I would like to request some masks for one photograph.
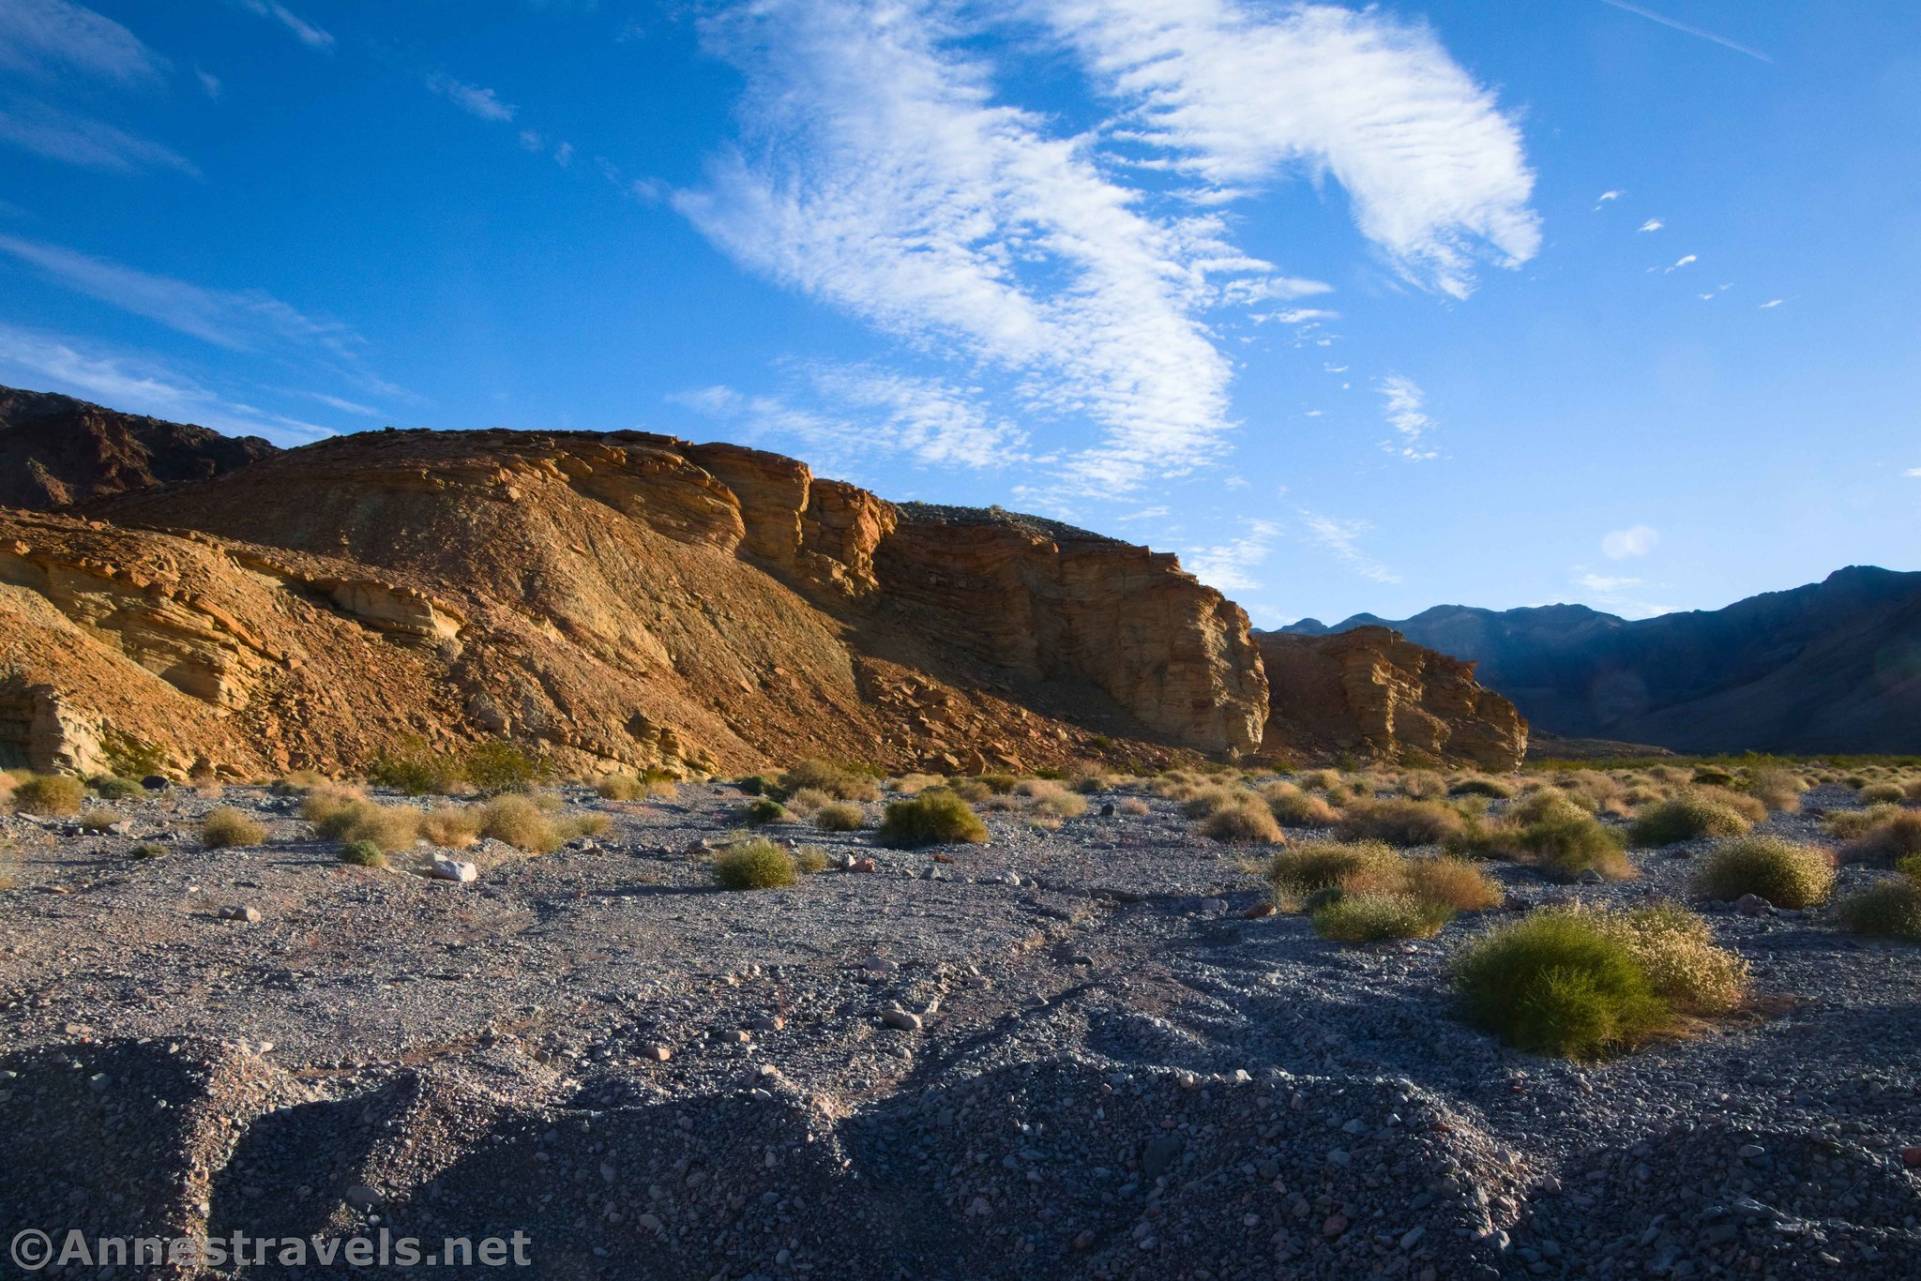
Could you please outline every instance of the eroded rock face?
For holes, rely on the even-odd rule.
[[[1473,666],[1415,644],[1387,628],[1367,627],[1321,636],[1261,632],[1257,636],[1273,693],[1266,731],[1265,751],[1320,754],[1348,752],[1377,759],[1423,761],[1460,760],[1495,770],[1517,769],[1526,752],[1528,727],[1510,702],[1474,680]]]

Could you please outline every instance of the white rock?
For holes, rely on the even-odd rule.
[[[434,878],[463,883],[476,881],[478,874],[477,867],[473,863],[440,856],[436,856],[433,861],[432,870]]]

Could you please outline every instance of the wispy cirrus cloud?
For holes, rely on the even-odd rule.
[[[171,64],[121,24],[67,0],[8,0],[0,6],[0,69],[40,81],[75,73],[131,86],[149,86],[163,82]]]
[[[1384,413],[1387,421],[1397,434],[1400,440],[1386,442],[1384,447],[1413,462],[1429,460],[1439,457],[1438,450],[1423,445],[1424,438],[1435,425],[1425,406],[1425,392],[1413,379],[1398,375],[1390,375],[1380,381],[1377,388],[1384,400]]]
[[[336,45],[335,36],[307,21],[276,0],[232,0],[240,7],[251,13],[275,22],[304,45],[317,50],[328,51]]]
[[[129,173],[145,170],[169,170],[197,177],[200,171],[190,160],[165,145],[131,134],[103,121],[40,102],[26,101],[0,107],[0,141],[70,165],[104,172]]]
[[[261,290],[220,290],[149,272],[45,242],[0,233],[0,254],[28,265],[63,286],[228,351],[300,357],[379,395],[406,396],[406,392],[372,373],[364,363],[364,339],[346,324],[311,316]]]
[[[1529,207],[1533,183],[1517,126],[1452,58],[1425,25],[1401,22],[1377,10],[1304,3],[1276,9],[1227,0],[1029,0],[1031,9],[1081,53],[1100,86],[1124,108],[1122,138],[1168,154],[1176,168],[1207,184],[1214,199],[1265,186],[1290,173],[1329,173],[1348,191],[1359,228],[1409,280],[1457,296],[1467,295],[1480,260],[1515,267],[1540,250],[1539,220]]]
[[[31,330],[0,322],[0,368],[7,383],[49,386],[64,393],[93,398],[121,410],[202,424],[230,434],[259,434],[287,442],[333,435],[332,429],[226,397],[155,361],[97,350],[70,337]]]
[[[989,415],[976,390],[863,365],[820,362],[794,368],[793,394],[749,394],[723,384],[678,394],[669,399],[755,437],[802,443],[826,466],[845,470],[877,452],[900,453],[919,463],[991,468],[1025,460],[1026,434],[1015,425]],[[795,403],[795,394],[804,397],[806,404]]]
[[[1603,555],[1612,560],[1617,560],[1647,556],[1660,541],[1660,533],[1654,528],[1644,524],[1638,524],[1633,526],[1608,532],[1603,537],[1600,544]]]
[[[1674,30],[1717,45],[1761,62],[1772,64],[1774,60],[1766,53],[1700,27],[1692,25],[1624,0],[1600,0],[1604,4]]]
[[[1254,572],[1269,558],[1282,527],[1276,522],[1264,518],[1245,521],[1241,535],[1224,543],[1190,549],[1180,554],[1183,567],[1201,581],[1225,593],[1260,590],[1261,585]]]
[[[1024,11],[1086,62],[1118,116],[1101,130],[1064,135],[1049,117],[1002,99],[1002,81],[960,9],[912,0],[772,0],[709,19],[706,43],[747,75],[740,144],[714,157],[703,185],[674,194],[675,208],[740,264],[848,312],[920,350],[1011,374],[1010,394],[1033,414],[1089,421],[1099,440],[1064,455],[1058,470],[1062,492],[1111,497],[1220,458],[1234,425],[1228,401],[1235,367],[1206,318],[1211,308],[1324,293],[1324,283],[1285,275],[1232,243],[1232,224],[1207,207],[1292,171],[1333,173],[1353,194],[1357,219],[1404,273],[1452,294],[1466,293],[1474,261],[1521,262],[1539,247],[1516,132],[1425,30],[1328,6],[1300,6],[1276,16],[1209,0],[1193,0],[1169,17],[1143,3],[1037,0]],[[1235,96],[1293,74],[1346,104],[1308,113],[1277,105],[1265,87],[1257,110]],[[1358,99],[1383,94],[1392,105],[1367,119]],[[1326,58],[1344,58],[1346,82],[1315,69]]]
[[[1648,218],[1637,230],[1642,233],[1651,233],[1661,231],[1665,224],[1660,218]]]
[[[451,102],[462,110],[480,119],[504,123],[514,120],[518,109],[514,105],[503,102],[493,89],[465,83],[439,71],[426,76],[425,83],[429,90]]]
[[[1335,518],[1301,507],[1296,511],[1309,541],[1347,565],[1363,578],[1386,584],[1400,583],[1401,576],[1360,547],[1360,539],[1374,527],[1367,520]]]

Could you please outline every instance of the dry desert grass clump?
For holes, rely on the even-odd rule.
[[[1606,880],[1626,880],[1637,874],[1618,833],[1595,818],[1575,798],[1554,789],[1542,789],[1511,805],[1503,815],[1489,823],[1475,819],[1448,847],[1455,851],[1528,863],[1561,880],[1573,880],[1590,873]]]
[[[419,833],[420,812],[407,807],[381,805],[369,800],[356,789],[331,786],[314,787],[303,799],[300,812],[322,838],[348,843],[365,840],[387,855],[412,846]]]
[[[1907,799],[1907,790],[1901,784],[1889,781],[1868,782],[1857,790],[1857,797],[1863,804],[1868,805],[1887,803],[1898,804]]]
[[[1438,772],[1424,770],[1415,770],[1402,775],[1398,781],[1398,790],[1403,796],[1416,800],[1434,800],[1445,796],[1448,790],[1446,782]]]
[[[15,779],[11,799],[13,808],[19,813],[47,817],[64,817],[77,814],[85,800],[86,789],[81,779],[72,775],[36,773]]]
[[[1198,829],[1203,836],[1224,843],[1281,844],[1286,839],[1273,815],[1261,798],[1251,792],[1241,791],[1236,793],[1231,801],[1209,811],[1202,820]]]
[[[1870,818],[1839,853],[1843,861],[1893,864],[1905,856],[1921,853],[1921,811],[1890,807],[1883,809],[1878,808],[1867,812]]]
[[[799,871],[794,858],[782,847],[769,840],[757,838],[730,845],[718,853],[713,862],[712,872],[716,885],[725,890],[758,890],[792,886],[798,878]]]
[[[833,832],[849,832],[858,830],[865,826],[865,815],[860,805],[850,801],[833,801],[822,805],[813,813],[813,823],[819,830]]]
[[[1825,850],[1772,837],[1750,836],[1722,842],[1712,849],[1693,879],[1692,889],[1699,897],[1725,901],[1738,899],[1747,894],[1757,895],[1775,906],[1796,909],[1810,907],[1826,901],[1835,881],[1834,861]]]
[[[1340,812],[1323,797],[1290,782],[1278,781],[1264,787],[1260,794],[1277,822],[1286,827],[1325,827],[1334,825],[1340,818]]]
[[[595,781],[595,791],[604,799],[626,802],[643,799],[671,799],[678,794],[678,784],[667,775],[649,772],[643,775],[617,774],[604,775]]]
[[[1317,933],[1336,941],[1363,942],[1395,938],[1432,937],[1461,911],[1483,911],[1501,904],[1501,889],[1479,868],[1459,858],[1408,856],[1381,842],[1314,842],[1275,854],[1263,871],[1274,902],[1286,911],[1307,910]]]
[[[1744,836],[1752,826],[1752,820],[1737,809],[1704,790],[1685,791],[1650,807],[1637,817],[1629,829],[1629,839],[1636,847],[1660,847],[1708,836]]]
[[[886,806],[879,832],[882,840],[893,847],[908,847],[944,843],[983,843],[988,835],[985,824],[964,799],[951,790],[931,789],[910,798],[895,800]]]
[[[1471,775],[1456,779],[1449,787],[1448,792],[1450,796],[1477,796],[1501,800],[1511,799],[1516,793],[1515,786],[1506,781],[1483,775]]]
[[[1771,812],[1791,813],[1800,810],[1802,794],[1807,790],[1806,781],[1798,774],[1784,768],[1764,767],[1750,771],[1744,782],[1744,790],[1760,802]]]
[[[1311,916],[1313,928],[1321,937],[1341,942],[1361,943],[1400,939],[1434,937],[1456,914],[1445,905],[1407,893],[1370,893],[1341,897],[1318,908]]]
[[[1921,943],[1921,855],[1910,854],[1898,862],[1896,875],[1882,878],[1840,900],[1835,907],[1841,926],[1850,932]]]
[[[1350,804],[1337,825],[1337,835],[1344,841],[1382,841],[1399,846],[1409,847],[1442,843],[1464,831],[1465,821],[1458,811],[1438,802],[1390,798],[1378,800],[1358,800]]]
[[[222,806],[208,813],[203,820],[201,831],[202,844],[208,849],[217,849],[258,845],[266,840],[267,832],[263,825],[238,809]]]
[[[873,775],[820,759],[809,759],[798,762],[781,775],[780,785],[789,794],[805,789],[813,789],[835,800],[859,802],[877,801],[881,794],[880,781]]]
[[[1143,799],[1136,797],[1124,797],[1116,803],[1116,813],[1132,816],[1145,816],[1152,812],[1151,806]]]

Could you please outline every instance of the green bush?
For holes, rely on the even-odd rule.
[[[1752,825],[1748,819],[1727,805],[1694,793],[1684,793],[1649,808],[1635,819],[1629,831],[1631,843],[1637,847],[1659,847],[1707,836],[1737,836],[1746,834]]]
[[[1382,842],[1336,842],[1313,842],[1278,852],[1269,860],[1264,875],[1277,901],[1284,903],[1304,900],[1319,891],[1337,889],[1350,893],[1397,892],[1403,887],[1405,858]]]
[[[1312,926],[1321,937],[1343,942],[1360,943],[1392,939],[1427,938],[1437,934],[1455,914],[1452,906],[1406,893],[1344,894],[1316,908],[1311,915]]]
[[[778,801],[786,800],[787,792],[776,777],[762,774],[757,774],[739,777],[731,784],[744,794],[756,797],[764,797]]]
[[[265,841],[267,834],[264,826],[239,810],[229,807],[221,807],[210,812],[203,821],[201,837],[204,846],[213,849],[259,845]]]
[[[753,839],[731,845],[718,853],[713,864],[714,880],[721,888],[731,890],[751,890],[775,888],[792,885],[797,881],[798,871],[795,859],[782,847],[766,839]]]
[[[1896,865],[1896,871],[1916,882],[1921,884],[1921,853],[1907,855],[1897,860]]]
[[[761,796],[756,798],[743,807],[739,815],[740,821],[749,826],[759,826],[781,821],[787,818],[787,811],[781,803],[767,796]]]
[[[479,790],[489,794],[528,790],[552,776],[552,767],[546,759],[509,740],[501,739],[473,745],[462,753],[458,762],[458,775]]]
[[[350,865],[373,868],[382,868],[386,866],[386,857],[380,847],[372,841],[363,839],[344,843],[339,852],[339,861]]]
[[[85,799],[85,786],[79,778],[62,774],[33,774],[18,782],[13,790],[12,801],[17,812],[42,816],[68,816],[78,813]]]
[[[1624,852],[1619,835],[1587,813],[1576,810],[1571,813],[1559,812],[1527,824],[1513,834],[1513,843],[1530,861],[1555,876],[1571,881],[1589,870],[1609,880],[1625,880],[1635,876],[1635,868]]]
[[[865,815],[860,805],[850,801],[836,801],[819,807],[814,816],[814,825],[822,831],[845,832],[858,830],[865,825]]]
[[[1627,945],[1647,976],[1656,993],[1678,1010],[1695,1015],[1724,1015],[1745,999],[1749,974],[1747,963],[1737,955],[1716,945],[1707,921],[1677,904],[1669,902],[1623,911],[1582,912],[1583,916],[1605,933]]]
[[[1377,801],[1358,801],[1349,807],[1337,826],[1337,834],[1343,841],[1376,840],[1404,847],[1441,843],[1463,830],[1464,820],[1457,811],[1437,802],[1391,798]]]
[[[146,796],[145,788],[137,781],[110,774],[94,776],[88,780],[87,786],[103,799],[110,801],[123,801],[141,799]]]
[[[1756,894],[1775,906],[1796,909],[1809,907],[1826,901],[1836,877],[1832,861],[1823,849],[1765,836],[1750,836],[1721,843],[1711,851],[1693,879],[1692,890],[1700,897],[1717,900],[1735,900],[1746,894]]]
[[[887,805],[879,831],[886,844],[901,847],[954,842],[981,843],[986,841],[988,833],[984,823],[966,802],[952,792],[944,789],[930,789],[910,798],[893,801]]]
[[[464,779],[458,762],[451,756],[433,752],[422,740],[413,737],[377,756],[368,768],[367,777],[371,783],[410,795],[444,794],[455,789]]]
[[[1672,1025],[1674,1012],[1658,994],[1628,945],[1576,912],[1540,911],[1519,922],[1494,929],[1470,944],[1455,962],[1455,982],[1468,1018],[1516,1047],[1529,1051],[1585,1059],[1630,1049]]]
[[[1881,879],[1867,887],[1846,896],[1837,903],[1837,917],[1849,932],[1921,942],[1921,881],[1904,875]]]

